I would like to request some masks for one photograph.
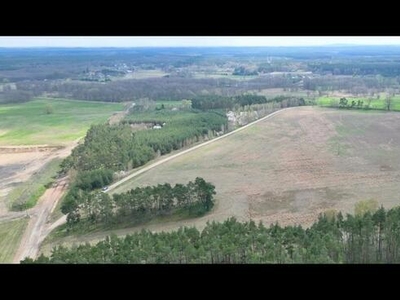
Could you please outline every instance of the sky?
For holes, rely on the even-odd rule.
[[[400,36],[364,36],[360,37],[354,36],[277,36],[270,37],[266,36],[166,36],[143,36],[139,37],[129,36],[124,37],[102,36],[61,36],[47,37],[39,36],[35,37],[31,36],[27,37],[20,36],[16,37],[8,36],[0,36],[0,47],[185,47],[194,46],[198,47],[205,46],[314,46],[334,44],[369,45],[400,45]]]

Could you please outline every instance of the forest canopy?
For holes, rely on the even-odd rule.
[[[320,215],[319,219],[309,228],[305,229],[300,226],[292,226],[282,227],[276,224],[266,227],[261,223],[257,224],[253,221],[241,223],[234,218],[230,218],[221,223],[211,222],[201,231],[193,227],[183,227],[176,231],[153,233],[147,230],[131,234],[124,237],[110,236],[94,245],[85,244],[68,248],[61,246],[54,247],[50,256],[42,255],[35,260],[28,258],[21,263],[131,263],[135,264],[158,263],[172,263],[176,264],[189,263],[369,263],[400,263],[400,208],[396,207],[387,211],[382,207],[373,213],[369,212],[353,215],[348,214],[344,217],[341,213]]]

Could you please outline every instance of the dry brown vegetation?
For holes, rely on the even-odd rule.
[[[218,205],[212,214],[192,223],[209,220],[220,220],[232,215],[242,218],[251,218],[269,223],[296,224],[308,225],[315,220],[320,212],[330,209],[352,212],[357,201],[373,198],[388,208],[399,203],[398,197],[400,186],[396,183],[400,177],[400,141],[397,137],[397,133],[400,129],[400,114],[375,112],[365,113],[304,107],[286,111],[216,143],[194,151],[147,172],[118,188],[114,192],[121,192],[136,186],[151,185],[164,182],[177,183],[186,181],[194,176],[200,176],[216,185]]]

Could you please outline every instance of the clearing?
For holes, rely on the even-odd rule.
[[[240,220],[252,219],[267,224],[278,222],[282,225],[300,224],[308,226],[317,219],[319,213],[333,209],[345,212],[353,212],[355,202],[372,198],[387,208],[399,205],[398,196],[400,192],[400,140],[397,135],[400,130],[400,114],[391,112],[338,110],[315,107],[300,107],[286,110],[230,136],[187,153],[147,171],[115,188],[111,193],[121,193],[137,186],[155,185],[166,182],[171,184],[188,182],[198,176],[202,177],[216,186],[216,206],[210,214],[200,218],[160,224],[151,224],[143,226],[153,231],[172,230],[184,225],[189,226],[195,225],[201,230],[207,221],[221,221],[231,216],[235,216]],[[79,237],[70,236],[57,242],[69,243],[98,240],[111,232],[98,232]],[[117,234],[126,234],[142,227],[128,229],[114,230]],[[55,241],[43,246],[43,251],[48,251]]]

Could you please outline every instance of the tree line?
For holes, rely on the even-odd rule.
[[[344,75],[353,75],[355,74],[364,76],[369,75],[375,75],[379,74],[386,77],[393,77],[400,76],[400,62],[391,60],[384,61],[380,61],[376,58],[374,58],[373,61],[362,61],[362,60],[354,62],[349,61],[337,62],[312,62],[308,64],[309,67],[313,72],[321,74]]]
[[[119,102],[137,100],[145,98],[163,100],[191,99],[192,97],[199,96],[206,94],[217,94],[223,96],[233,96],[242,94],[247,91],[252,90],[257,90],[269,88],[283,88],[294,86],[292,80],[286,76],[266,76],[261,79],[257,78],[246,81],[239,81],[226,78],[196,78],[173,76],[155,78],[137,79],[129,79],[107,82],[93,82],[87,81],[83,82],[76,80],[67,81],[54,79],[46,81],[38,80],[21,81],[17,83],[17,89],[35,95],[49,94],[53,97],[94,101]]]
[[[32,92],[10,89],[4,89],[3,87],[3,91],[0,92],[0,104],[15,103],[21,103],[29,101],[33,99],[34,95]]]
[[[308,76],[303,79],[303,87],[305,90],[320,91],[330,91],[341,90],[346,91],[353,94],[366,95],[370,93],[377,93],[386,91],[388,89],[397,89],[399,85],[400,81],[400,77],[384,77],[380,75],[368,76],[344,76],[324,75],[326,76],[314,77],[308,77]]]
[[[125,193],[111,195],[101,192],[91,193],[74,186],[66,196],[61,208],[62,212],[67,215],[67,224],[71,228],[79,224],[87,225],[87,223],[107,225],[125,223],[138,223],[144,219],[148,219],[160,215],[167,215],[178,211],[181,213],[187,212],[187,216],[199,216],[211,210],[214,204],[215,186],[201,178],[197,177],[194,182],[190,181],[187,185],[177,184],[173,187],[168,183],[160,184],[156,186],[138,187]]]
[[[207,109],[232,109],[235,107],[242,107],[257,104],[262,104],[275,102],[277,103],[281,103],[284,101],[289,101],[292,105],[290,106],[298,106],[305,105],[305,100],[302,98],[283,96],[279,96],[269,99],[264,96],[257,95],[253,94],[245,94],[231,97],[216,95],[199,96],[191,99],[193,108],[206,110]]]
[[[400,207],[386,210],[382,207],[373,213],[369,212],[354,215],[348,214],[344,217],[341,213],[320,215],[319,219],[309,228],[305,229],[300,226],[290,226],[282,227],[276,224],[266,227],[261,222],[257,225],[254,221],[241,223],[234,218],[230,218],[221,223],[207,223],[206,227],[201,231],[193,227],[182,227],[176,231],[155,233],[145,230],[119,238],[113,235],[93,246],[88,243],[70,248],[59,246],[53,248],[50,256],[41,255],[38,259],[34,260],[27,258],[21,263],[172,263],[176,264],[185,263],[341,263],[400,263]]]

